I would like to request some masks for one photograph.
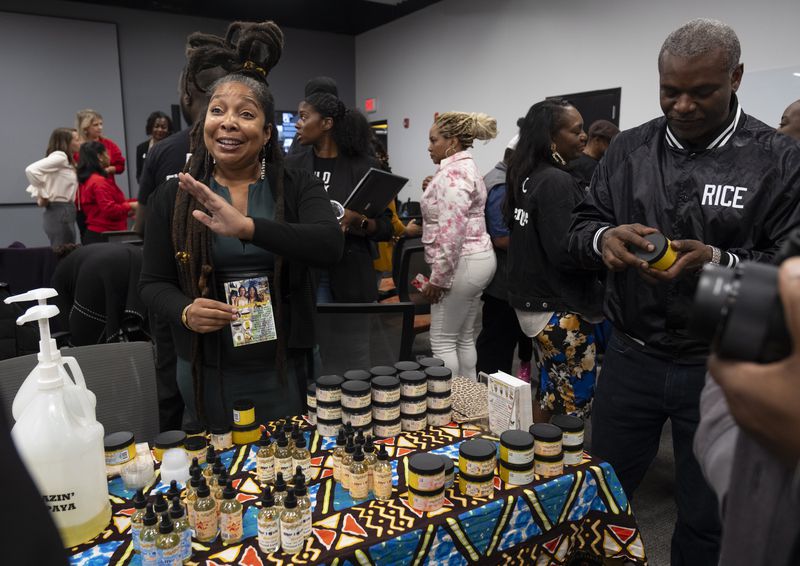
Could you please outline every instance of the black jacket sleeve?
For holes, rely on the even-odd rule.
[[[573,210],[571,225],[566,235],[568,243],[568,250],[574,261],[585,269],[599,269],[603,268],[602,256],[598,254],[595,248],[599,248],[599,242],[594,241],[601,229],[615,226],[617,222],[615,218],[611,186],[612,184],[607,166],[608,151],[606,157],[600,162],[595,171],[587,196]]]
[[[160,158],[161,149],[156,143],[151,150],[147,158],[143,162],[141,168],[141,173],[138,172],[138,151],[137,154],[137,181],[139,185],[139,191],[137,199],[142,204],[148,204],[148,199],[158,186],[163,180],[156,179],[157,163]]]
[[[293,179],[293,183],[285,183],[287,205],[296,208],[297,223],[276,221],[262,218],[253,218],[255,230],[252,242],[256,245],[286,258],[319,267],[326,267],[337,263],[342,255],[344,244],[343,235],[321,181],[311,174],[300,170],[289,172],[287,179]]]
[[[741,261],[747,260],[762,262],[770,262],[792,232],[800,226],[800,146],[786,136],[774,134],[771,138],[771,148],[776,158],[774,183],[761,225],[760,237],[752,249],[734,247],[723,250],[735,255],[737,261],[731,262],[730,267],[735,267]]]

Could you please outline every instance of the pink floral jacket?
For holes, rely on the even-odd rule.
[[[423,194],[421,205],[423,220],[423,232],[422,241],[425,246],[425,259],[432,269],[430,283],[445,288],[451,287],[460,257],[491,250],[492,244],[486,229],[484,212],[487,195],[487,189],[470,152],[462,151],[442,160],[437,171]]]

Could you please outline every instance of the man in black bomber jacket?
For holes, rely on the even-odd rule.
[[[730,27],[712,20],[694,20],[670,34],[659,53],[660,97],[664,116],[618,135],[599,165],[586,200],[576,208],[570,232],[570,253],[588,269],[609,269],[604,310],[615,326],[596,391],[593,416],[593,452],[613,465],[628,495],[632,496],[658,450],[661,428],[668,417],[672,423],[676,467],[675,495],[678,506],[678,519],[672,541],[672,565],[710,565],[718,562],[720,528],[715,497],[706,484],[691,449],[699,418],[699,396],[704,384],[708,347],[686,333],[699,268],[710,261],[733,269],[743,260],[769,261],[789,233],[800,224],[800,146],[742,111],[735,94],[743,75],[738,38]],[[667,271],[652,270],[632,253],[650,245],[642,236],[658,231],[670,239],[679,259]]]

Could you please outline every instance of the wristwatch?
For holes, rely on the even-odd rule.
[[[366,216],[362,215],[360,224],[360,228],[361,230],[366,232],[368,227],[368,219]]]
[[[717,265],[719,265],[721,261],[721,250],[718,248],[714,246],[709,245],[708,247],[711,249],[712,254],[712,258],[710,262],[711,263]]]

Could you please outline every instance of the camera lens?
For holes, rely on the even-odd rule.
[[[689,332],[696,337],[710,343],[714,342],[717,333],[727,315],[727,309],[730,302],[734,302],[738,285],[737,271],[724,268],[708,263],[703,269],[696,291],[693,310],[689,323]]]
[[[745,262],[733,271],[717,266],[707,265],[702,272],[695,297],[695,301],[689,329],[692,334],[699,338],[710,342],[713,349],[721,358],[767,363],[785,358],[792,350],[778,291],[778,270],[776,266],[751,262]]]

